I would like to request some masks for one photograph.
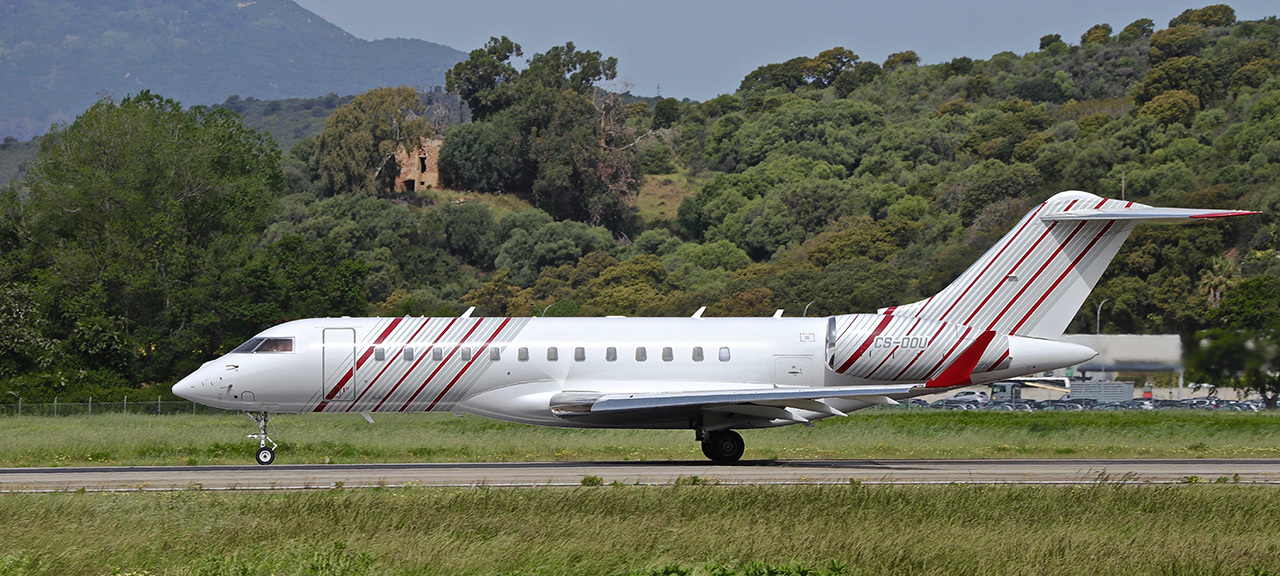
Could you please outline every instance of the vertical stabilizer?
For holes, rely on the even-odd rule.
[[[1025,215],[1018,224],[950,285],[930,298],[907,305],[883,309],[881,313],[958,323],[985,331],[1053,339],[1060,337],[1136,224],[1144,220],[1165,219],[1208,218],[1252,214],[1254,212],[1157,208],[1131,202],[1103,198],[1083,192],[1070,191],[1057,194]]]

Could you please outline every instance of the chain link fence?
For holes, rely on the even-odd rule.
[[[0,404],[0,416],[87,416],[112,413],[148,414],[159,415],[186,414],[226,414],[226,410],[214,408],[183,400],[163,400],[141,401],[126,398],[122,401],[104,402],[89,401],[85,402],[61,402],[43,403],[26,403],[21,401],[9,404]]]

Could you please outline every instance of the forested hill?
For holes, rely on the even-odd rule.
[[[0,105],[0,135],[25,139],[44,133],[54,122],[69,121],[93,103],[100,91],[122,97],[148,88],[189,105],[218,103],[234,94],[261,99],[317,97],[331,92],[346,96],[380,86],[413,85],[425,88],[443,84],[443,72],[465,56],[461,51],[427,41],[399,39],[366,41],[353,36],[289,0],[193,0],[176,3],[164,0],[107,0],[99,2],[75,2],[67,0],[13,0],[0,3]]]
[[[267,326],[302,317],[352,315],[457,315],[473,305],[481,315],[686,316],[706,305],[706,316],[824,315],[871,311],[928,297],[946,286],[1040,201],[1069,189],[1163,206],[1260,210],[1261,216],[1136,229],[1071,325],[1072,332],[1180,333],[1190,351],[1203,342],[1223,342],[1217,364],[1190,362],[1207,378],[1280,392],[1280,24],[1275,17],[1241,23],[1228,5],[1188,10],[1163,26],[1148,19],[1048,35],[1025,51],[925,65],[909,50],[872,63],[843,46],[758,67],[731,92],[705,102],[635,101],[600,89],[616,76],[617,60],[567,43],[527,57],[511,38],[493,38],[447,71],[448,94],[424,94],[407,87],[374,89],[352,97],[276,102],[232,98],[216,109],[188,108],[154,93],[100,101],[43,138],[22,182],[0,200],[0,320],[0,397],[118,398],[147,383],[166,385]],[[442,135],[438,159],[442,189],[402,174],[393,152]],[[251,124],[299,138],[284,153]],[[462,102],[473,121],[451,127]],[[0,144],[30,157],[34,144]]]

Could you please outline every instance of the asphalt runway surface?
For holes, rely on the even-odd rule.
[[[1090,484],[1102,482],[1147,483],[1191,483],[1240,482],[1280,486],[1280,459],[1197,459],[1175,460],[1044,459],[1036,460],[780,460],[744,461],[734,465],[717,465],[703,461],[346,464],[44,468],[0,468],[0,492],[98,491],[322,489],[340,487],[459,486],[523,487],[580,485],[586,476],[600,477],[604,484],[667,485],[696,478],[699,483],[735,485],[748,484],[840,484],[855,480],[870,484]]]

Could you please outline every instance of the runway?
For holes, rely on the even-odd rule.
[[[1100,482],[1151,483],[1197,483],[1230,482],[1280,485],[1280,459],[1202,459],[1168,460],[1047,459],[1037,460],[783,460],[746,461],[727,466],[698,461],[352,464],[47,468],[0,468],[0,492],[212,490],[297,490],[333,488],[423,486],[506,487],[578,486],[588,476],[598,477],[606,484],[617,482],[629,485],[671,485],[679,482],[734,485],[755,484],[843,484],[853,480],[870,484],[1091,484]]]

